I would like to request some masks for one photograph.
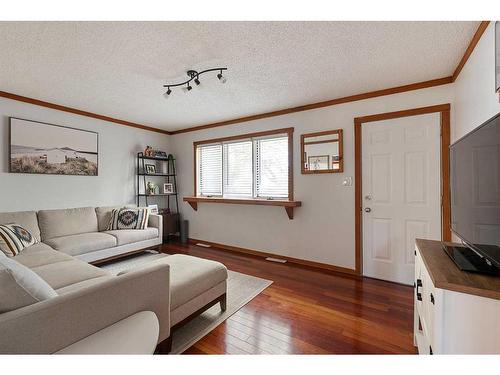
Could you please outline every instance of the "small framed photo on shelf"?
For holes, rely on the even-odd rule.
[[[164,189],[163,193],[166,194],[173,194],[174,192],[173,184],[171,183],[164,183]]]
[[[155,156],[157,158],[167,158],[167,153],[163,151],[159,151],[157,150],[156,149],[154,157]]]
[[[149,174],[156,174],[156,166],[153,164],[145,164],[146,173]]]
[[[151,214],[156,214],[156,216],[159,212],[158,205],[156,204],[151,204],[147,206],[150,210]]]

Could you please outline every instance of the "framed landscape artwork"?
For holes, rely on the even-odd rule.
[[[84,130],[10,117],[10,173],[50,174],[93,176],[98,176],[98,133]]]

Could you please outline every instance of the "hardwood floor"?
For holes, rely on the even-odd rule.
[[[204,338],[187,350],[185,354],[342,354],[365,353],[416,353],[413,343],[413,289],[410,287],[367,278],[360,279],[355,277],[326,273],[293,265],[272,263],[258,257],[233,253],[228,251],[191,245],[185,246],[175,243],[162,246],[163,253],[180,253],[220,261],[231,270],[271,280],[273,284]]]

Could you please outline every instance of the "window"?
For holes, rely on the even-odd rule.
[[[293,128],[288,128],[266,132],[256,133],[233,137],[210,140],[194,143],[196,158],[195,164],[196,172],[196,195],[200,197],[213,197],[255,199],[293,199],[290,185],[292,169],[290,162]]]

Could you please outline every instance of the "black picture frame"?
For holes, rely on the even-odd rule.
[[[156,174],[156,165],[154,164],[145,164],[144,166],[146,175],[147,174]]]

